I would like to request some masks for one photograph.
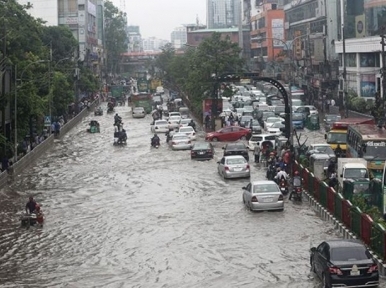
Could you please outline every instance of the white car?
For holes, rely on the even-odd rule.
[[[180,127],[179,131],[178,132],[178,133],[187,135],[191,140],[196,140],[196,133],[192,126],[188,126],[186,127]]]
[[[174,129],[178,128],[179,126],[179,124],[181,120],[181,116],[170,116],[168,120],[169,128]]]
[[[157,120],[154,122],[154,126],[152,123],[151,131],[154,133],[165,133],[169,131],[169,125],[168,121],[164,120]]]
[[[272,147],[275,147],[276,139],[276,135],[270,134],[253,134],[249,140],[248,143],[248,147],[250,150],[254,150],[255,146],[258,145],[262,148],[262,143],[266,141],[270,141],[272,143]]]
[[[284,121],[284,119],[279,117],[268,117],[264,122],[264,129],[266,130],[270,127],[275,123]]]
[[[180,133],[175,133],[172,137],[170,144],[172,149],[175,150],[190,150],[192,146],[191,141],[191,139],[186,134]]]
[[[180,126],[178,127],[187,127],[190,122],[191,122],[191,119],[187,118],[185,119],[181,119],[179,124]]]
[[[146,115],[146,113],[143,107],[135,107],[134,109],[133,107],[132,113],[132,117],[135,118],[144,118]]]
[[[271,134],[282,134],[282,131],[280,129],[285,127],[285,125],[280,122],[276,122],[267,129],[267,132]]]
[[[179,116],[181,119],[181,115],[180,112],[169,112],[168,118],[172,117],[173,116]]]

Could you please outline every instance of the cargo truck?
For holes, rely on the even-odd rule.
[[[140,93],[138,94],[132,94],[130,98],[131,98],[132,106],[135,107],[143,107],[146,113],[149,114],[151,113],[152,109],[152,94],[148,93]]]
[[[348,180],[364,182],[370,182],[369,176],[369,172],[367,166],[367,161],[362,158],[338,158],[338,180],[341,188],[343,185],[344,181]]]

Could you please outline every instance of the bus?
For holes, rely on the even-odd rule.
[[[331,147],[334,151],[336,149],[338,145],[339,145],[343,152],[344,153],[346,153],[346,144],[347,132],[349,125],[364,124],[375,124],[375,123],[374,119],[364,118],[347,118],[336,122],[332,124],[332,127],[325,136],[326,141]]]
[[[376,125],[370,124],[361,124],[357,125],[349,125],[347,133],[347,146],[346,157],[353,158],[364,158],[367,162],[367,166],[373,177],[380,179],[382,179],[383,172],[385,164],[386,156],[386,131]]]

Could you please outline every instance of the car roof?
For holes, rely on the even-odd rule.
[[[366,248],[359,240],[353,239],[334,239],[330,240],[324,241],[325,242],[331,247],[329,248],[349,247],[362,247],[366,249]]]
[[[255,186],[253,185],[264,184],[276,184],[276,182],[269,180],[257,180],[259,181],[255,181],[251,182],[252,185]]]
[[[228,143],[227,142],[226,147],[238,146],[242,145],[247,146],[242,142],[236,142],[232,143]]]
[[[164,122],[162,123],[167,123],[167,121],[165,120],[156,120],[155,123]]]

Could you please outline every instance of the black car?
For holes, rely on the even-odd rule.
[[[236,143],[228,143],[224,148],[223,146],[224,152],[224,156],[236,155],[240,155],[244,157],[248,162],[249,160],[249,151],[247,146],[243,143],[238,142]]]
[[[191,150],[191,159],[202,160],[208,160],[213,159],[214,151],[214,149],[211,143],[205,142],[195,142],[192,147]]]
[[[241,127],[248,128],[250,125],[250,123],[253,119],[253,117],[251,116],[241,116],[239,122]]]
[[[317,247],[311,248],[311,254],[310,259],[311,269],[323,281],[323,287],[377,287],[379,282],[379,275],[377,263],[374,260],[367,248],[358,240],[352,240],[341,239],[337,240],[330,240],[323,242]]]

